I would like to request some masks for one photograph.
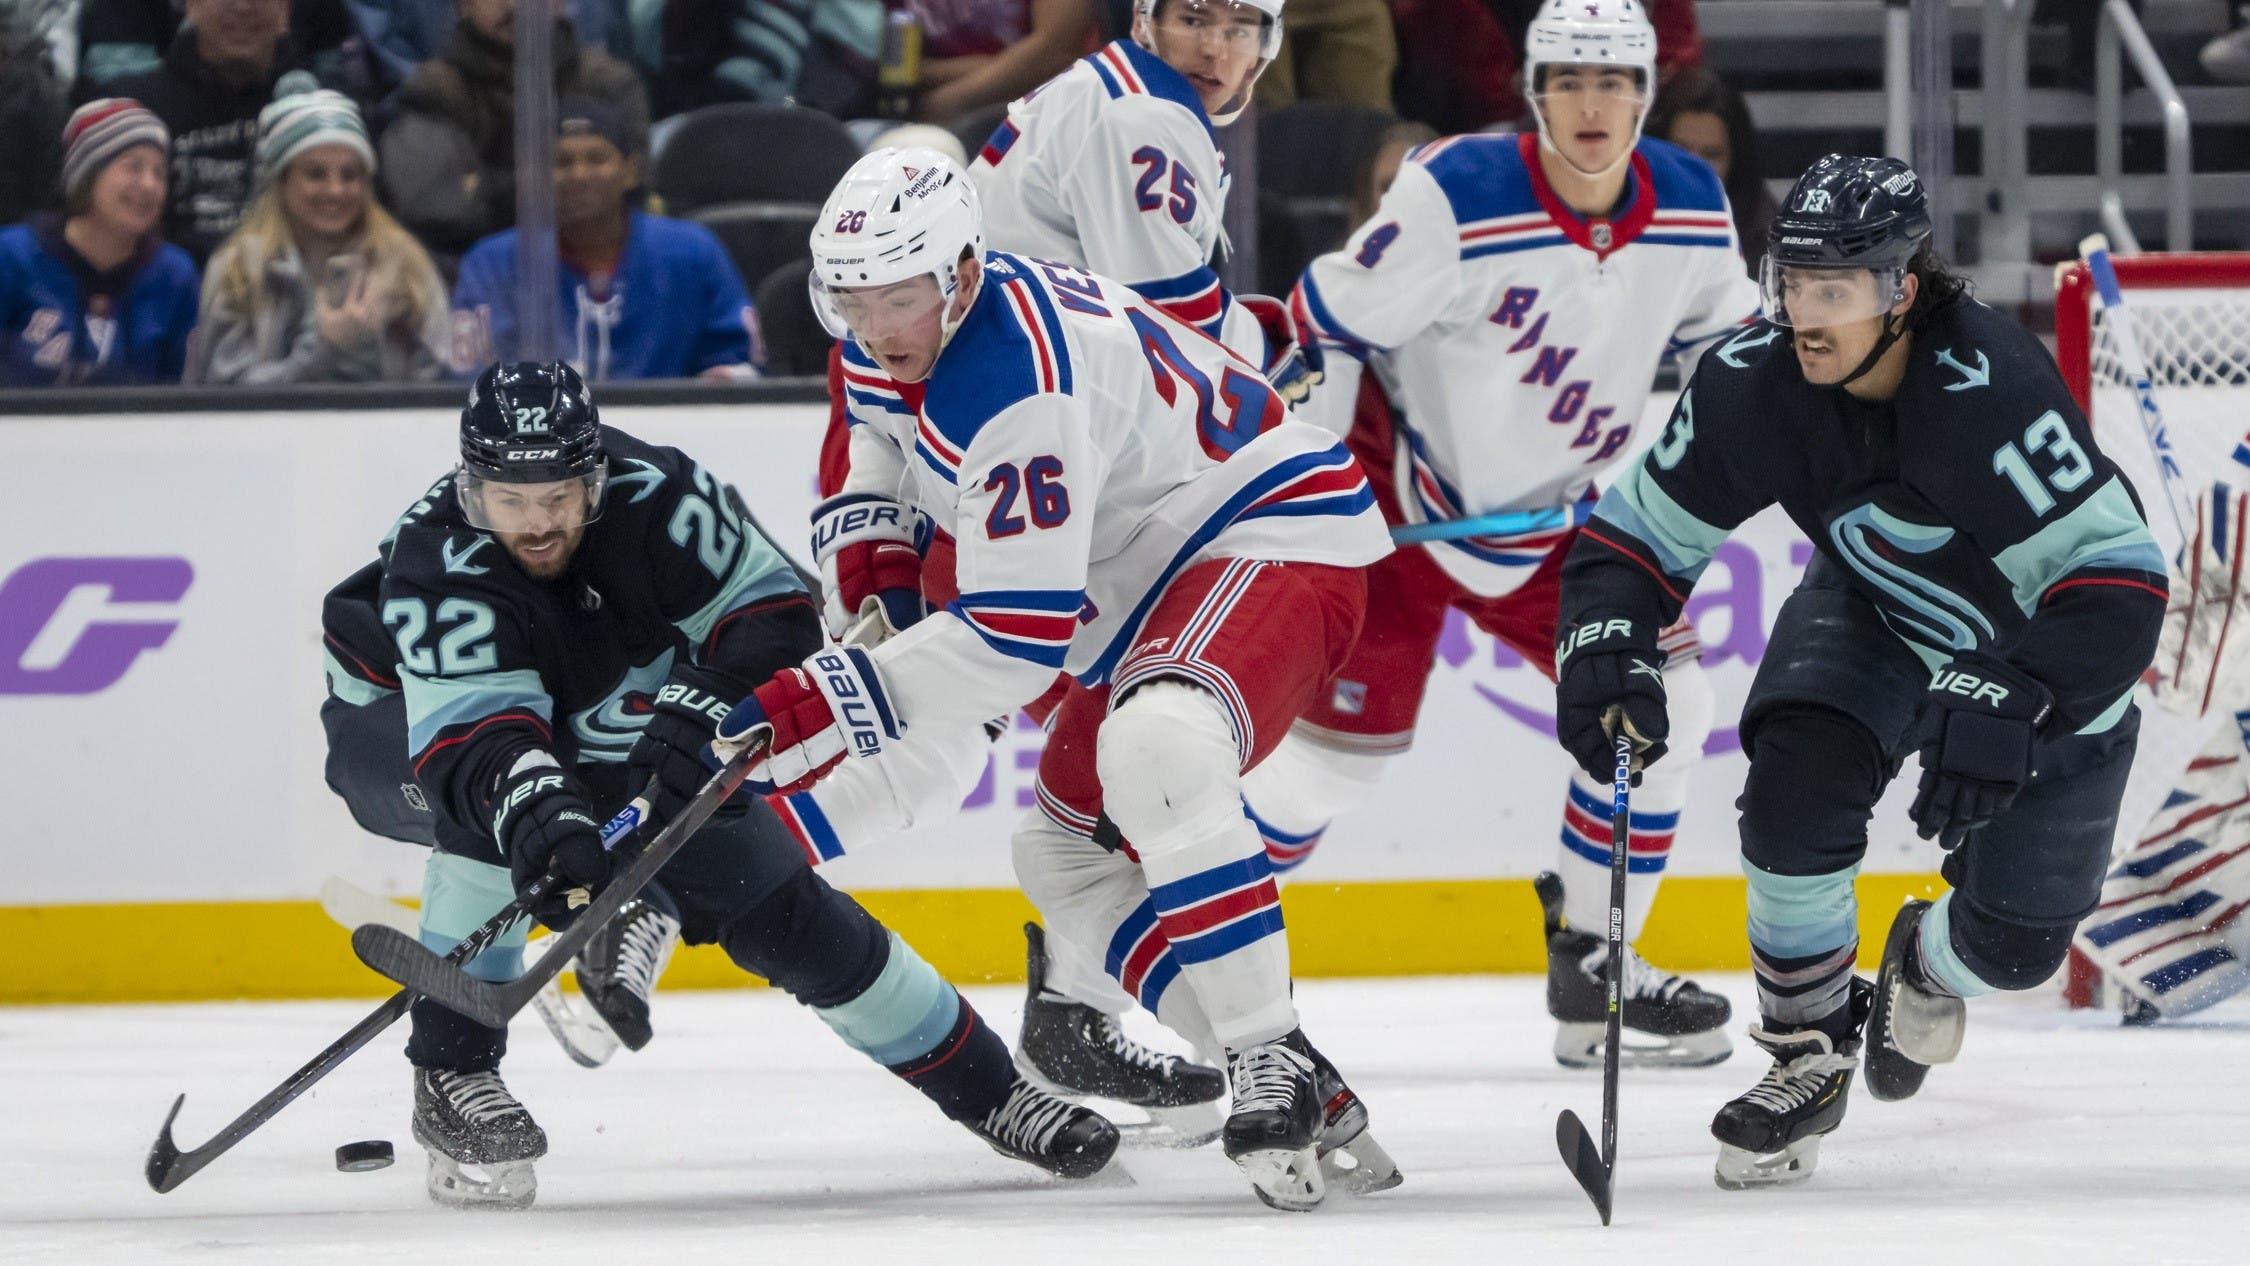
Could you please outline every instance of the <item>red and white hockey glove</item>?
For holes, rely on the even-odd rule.
[[[1320,351],[1311,341],[1302,339],[1286,304],[1271,296],[1244,294],[1235,296],[1235,302],[1253,315],[1265,334],[1267,353],[1262,369],[1267,379],[1288,404],[1295,405],[1303,402],[1323,379],[1323,365]]]
[[[710,747],[721,762],[729,761],[747,745],[764,740],[764,753],[752,762],[746,785],[760,795],[787,794],[810,788],[846,757],[879,756],[903,731],[868,653],[856,647],[828,647],[811,655],[800,667],[783,671],[733,707],[718,727]]]
[[[825,501],[814,512],[814,553],[822,573],[825,595],[823,616],[831,636],[842,639],[871,618],[874,637],[861,636],[861,644],[872,645],[917,623],[927,612],[922,593],[922,557],[915,545],[915,513],[894,499],[869,493],[846,493]]]

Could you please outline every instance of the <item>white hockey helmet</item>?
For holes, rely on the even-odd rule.
[[[866,154],[846,172],[825,203],[809,240],[813,265],[808,281],[814,307],[828,331],[841,340],[868,329],[870,321],[893,323],[926,315],[926,305],[909,312],[895,303],[874,308],[852,292],[869,292],[928,275],[936,282],[935,302],[949,304],[958,288],[957,263],[965,254],[982,262],[984,221],[975,187],[961,167],[937,151],[924,148],[884,148]],[[946,319],[942,335],[949,339],[958,320]]]
[[[1280,52],[1283,34],[1283,0],[1175,0],[1176,3],[1198,3],[1220,8],[1240,7],[1257,11],[1265,16],[1258,59],[1237,97],[1209,116],[1216,127],[1230,125],[1249,107],[1256,81]],[[1157,11],[1167,0],[1134,0],[1135,19],[1132,28],[1134,41],[1153,54],[1158,52],[1154,45],[1153,29]]]
[[[1633,142],[1637,144],[1656,91],[1657,39],[1639,0],[1547,0],[1527,30],[1523,63],[1524,81],[1542,143],[1554,150],[1545,113],[1539,106],[1541,73],[1547,67],[1566,65],[1617,67],[1637,72],[1643,99],[1635,120]],[[1629,159],[1633,147],[1629,144],[1617,160],[1600,171],[1581,173],[1590,177],[1604,176]]]

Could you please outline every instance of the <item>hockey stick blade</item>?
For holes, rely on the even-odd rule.
[[[1556,1141],[1563,1161],[1596,1207],[1604,1227],[1611,1223],[1612,1175],[1594,1140],[1574,1110],[1565,1109],[1557,1116]]]
[[[361,926],[352,933],[353,949],[364,965],[443,1006],[492,1027],[502,1027],[535,996],[624,905],[642,890],[747,778],[751,763],[764,753],[762,742],[748,745],[716,773],[627,869],[614,875],[567,929],[554,936],[546,953],[519,978],[506,984],[495,984],[469,975],[458,962],[444,960],[414,939],[380,924]]]
[[[238,1143],[407,1013],[413,995],[400,991],[200,1146],[182,1151],[171,1133],[186,1098],[179,1094],[168,1113],[147,1158],[144,1173],[151,1188],[160,1194],[172,1191]]]

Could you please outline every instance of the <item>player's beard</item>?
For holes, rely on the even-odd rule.
[[[502,536],[502,544],[518,567],[529,576],[538,580],[551,580],[561,575],[576,552],[585,532],[584,524],[572,528],[539,534],[506,534]]]

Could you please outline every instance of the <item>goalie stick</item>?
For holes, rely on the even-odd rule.
[[[625,871],[615,874],[568,928],[551,938],[548,952],[518,980],[501,985],[471,977],[456,958],[439,956],[397,929],[374,924],[357,927],[351,938],[356,955],[372,969],[447,1008],[494,1027],[503,1027],[569,962],[613,915],[642,890],[747,778],[752,763],[764,754],[765,743],[759,740],[744,747],[717,772]],[[528,891],[522,905],[535,904],[541,894]],[[532,885],[536,889],[550,877],[543,877]]]
[[[550,1033],[572,1061],[585,1068],[604,1066],[622,1045],[614,1032],[580,1001],[575,1001],[561,989],[559,981],[549,981],[531,1004]],[[348,932],[364,924],[383,924],[412,936],[419,933],[419,916],[414,907],[374,894],[336,875],[323,882],[319,896],[323,912]],[[531,947],[543,952],[548,941],[534,941]]]
[[[151,1188],[161,1194],[175,1189],[248,1136],[406,1014],[418,994],[412,988],[399,991],[201,1145],[185,1150],[178,1147],[171,1131],[185,1102],[185,1093],[176,1096],[145,1162],[144,1174]],[[553,876],[536,879],[523,894],[467,935],[440,962],[464,965],[497,941],[552,885]],[[604,847],[613,847],[637,827],[647,810],[647,798],[653,789],[615,816],[603,829]],[[386,926],[393,936],[404,935]]]
[[[1603,1225],[1611,1225],[1617,1152],[1619,1074],[1622,1036],[1623,927],[1628,864],[1630,783],[1632,768],[1632,744],[1620,721],[1616,745],[1616,764],[1612,786],[1612,825],[1607,960],[1604,973],[1606,1002],[1603,1077],[1602,1141],[1599,1150],[1575,1110],[1565,1109],[1558,1116],[1555,1133],[1561,1158],[1597,1208]]]
[[[2141,429],[2153,457],[2183,549],[2193,538],[2188,526],[2197,520],[2185,483],[2132,321],[2126,318],[2122,289],[2110,255],[2107,238],[2096,233],[2081,240],[2079,248],[2096,291],[2100,308],[2111,314],[2110,328],[2121,370],[2131,379]]]

